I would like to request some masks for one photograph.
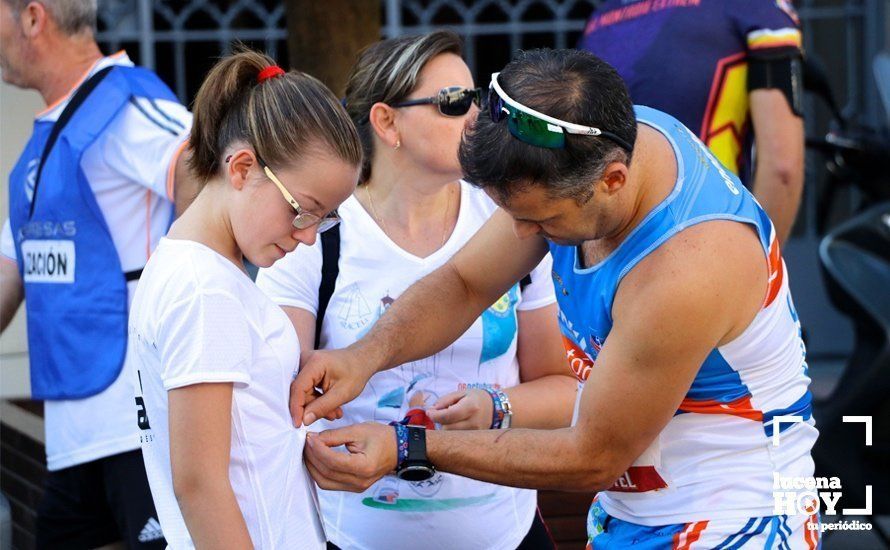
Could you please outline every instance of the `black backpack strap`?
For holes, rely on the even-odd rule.
[[[320,234],[322,251],[322,262],[321,281],[319,286],[318,303],[316,318],[315,338],[314,349],[319,349],[322,326],[326,310],[334,291],[336,282],[339,272],[340,240],[339,224]]]
[[[531,284],[532,280],[531,278],[531,274],[529,274],[522,278],[519,284],[520,286],[520,291],[524,291],[527,286]]]
[[[107,75],[115,66],[109,66],[99,71],[93,75],[78,88],[53,126],[45,146],[37,169],[32,199],[30,207],[29,218],[33,216],[34,210],[38,195],[37,191],[40,181],[43,167],[59,135],[78,109],[96,87]]]

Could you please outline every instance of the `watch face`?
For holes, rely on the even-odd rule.
[[[398,477],[403,480],[415,482],[422,481],[429,479],[435,474],[435,470],[429,466],[421,465],[408,465],[397,472]]]

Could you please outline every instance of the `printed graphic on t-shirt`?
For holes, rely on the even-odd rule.
[[[490,307],[484,311],[481,317],[483,325],[483,344],[479,364],[481,370],[482,364],[502,356],[509,350],[517,331],[517,314],[516,309],[519,299],[519,285],[515,285]]]
[[[136,369],[138,384],[138,395],[135,396],[135,401],[137,408],[137,424],[140,430],[140,443],[149,443],[154,440],[144,400],[144,392],[142,382],[142,374],[141,369]],[[134,332],[131,328],[130,334],[133,338]]]
[[[449,479],[438,473],[429,480],[418,482],[410,482],[402,480],[394,476],[387,476],[381,480],[373,497],[365,497],[362,501],[363,505],[373,508],[404,512],[428,512],[449,510],[480,505],[489,501],[496,496],[493,492],[479,496],[446,498],[437,499],[429,498],[411,498],[412,494],[422,497],[428,497],[429,493],[435,494]],[[407,492],[407,496],[402,495]]]
[[[347,288],[345,292],[344,303],[337,314],[337,318],[342,328],[352,330],[360,329],[364,327],[369,328],[378,317],[379,319],[379,314],[375,317],[372,311],[362,293],[358,284],[356,283]]]
[[[349,287],[347,304],[343,309],[350,311],[357,311],[362,312],[360,325],[361,327],[356,334],[356,340],[363,338],[370,330],[376,322],[390,306],[394,303],[394,299],[390,296],[388,291],[381,297],[372,310],[367,305],[359,288],[357,282]],[[342,328],[355,328],[346,325],[341,321]],[[353,319],[360,318],[353,314]],[[363,313],[366,309],[367,313]]]
[[[383,423],[402,419],[416,411],[422,412],[433,406],[444,393],[479,385],[483,380],[466,380],[459,373],[466,370],[466,365],[457,365],[450,347],[434,356],[404,364],[388,372],[388,376],[369,381],[366,390],[375,398],[374,420]],[[447,510],[482,504],[494,498],[495,492],[472,496],[453,496],[447,490],[448,497],[436,498],[449,484],[450,478],[438,473],[430,479],[419,482],[408,482],[393,476],[385,477],[377,486],[373,495],[362,500],[365,506],[381,509],[410,512]],[[486,364],[509,352],[517,334],[517,306],[519,302],[519,286],[515,285],[480,315],[482,330],[482,340],[475,374],[482,377]],[[364,325],[357,329],[357,338],[364,336],[394,301],[388,292],[369,308],[357,284],[352,284],[346,292],[348,297],[339,317],[341,324]],[[455,379],[460,381],[451,388],[444,387]]]

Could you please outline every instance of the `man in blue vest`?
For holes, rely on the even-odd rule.
[[[95,548],[121,539],[131,548],[165,547],[142,463],[131,377],[125,371],[128,304],[148,255],[166,231],[174,213],[172,182],[192,117],[155,73],[135,67],[124,52],[104,57],[95,42],[96,0],[0,0],[0,66],[4,82],[39,92],[48,106],[36,116],[33,133],[9,178],[9,216],[0,241],[0,330],[6,327],[24,297],[27,310],[32,398],[44,400],[48,476],[35,527],[37,548]]]

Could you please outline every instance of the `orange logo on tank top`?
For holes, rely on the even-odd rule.
[[[595,362],[580,346],[571,339],[563,335],[562,338],[570,368],[578,380],[582,382],[586,381]]]

